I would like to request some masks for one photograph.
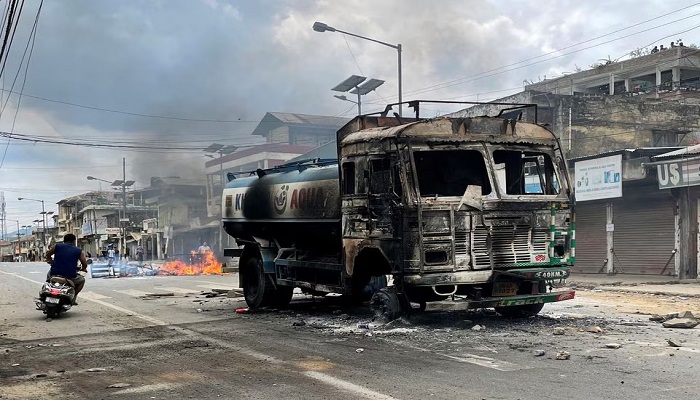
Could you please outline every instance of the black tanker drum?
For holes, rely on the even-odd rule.
[[[234,179],[227,184],[223,194],[223,225],[226,232],[236,239],[250,240],[254,237],[277,242],[279,246],[314,249],[336,253],[341,245],[340,234],[340,194],[337,164],[320,167],[311,167],[304,169],[295,169],[279,172],[269,172],[262,177],[254,176]]]

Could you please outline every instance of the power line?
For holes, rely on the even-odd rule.
[[[35,20],[22,56],[19,67],[12,84],[11,89],[13,89],[20,72],[29,47],[31,42],[31,46],[25,67],[24,76],[18,99],[16,108],[11,127],[11,133],[14,132],[15,125],[21,104],[22,94],[25,88],[30,62],[34,47],[38,25],[39,18],[43,4],[43,0],[41,1],[36,14]],[[10,144],[9,136],[8,141],[5,147],[2,158],[0,161],[0,169],[2,169]],[[0,120],[4,112],[5,108],[9,102],[10,96],[9,95],[0,112]]]

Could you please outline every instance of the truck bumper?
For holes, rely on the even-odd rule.
[[[502,307],[517,306],[533,304],[542,304],[575,299],[575,290],[565,290],[550,293],[529,295],[519,295],[507,297],[487,298],[483,298],[479,300],[467,299],[469,298],[460,299],[459,297],[454,300],[457,302],[462,302],[467,304],[467,308],[471,309],[478,308],[485,308]]]
[[[570,267],[566,266],[556,267],[502,270],[471,270],[451,272],[445,272],[403,275],[404,283],[415,286],[463,285],[480,284],[492,282],[500,275],[510,276],[517,279],[530,280],[562,280],[568,278],[570,273]]]

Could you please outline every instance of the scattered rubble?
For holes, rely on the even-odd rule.
[[[171,297],[175,295],[173,292],[164,292],[162,293],[147,293],[143,296],[141,296],[147,298],[150,297]]]
[[[480,325],[476,324],[478,325],[474,325],[471,329],[471,330],[476,331],[480,331],[485,328],[484,327]]]
[[[667,321],[663,322],[662,326],[666,328],[672,328],[691,329],[697,326],[700,322],[693,318],[675,318]]]
[[[108,388],[126,388],[131,386],[131,384],[127,383],[114,383],[116,384],[112,384],[108,386],[106,387]]]
[[[569,353],[565,351],[560,351],[562,352],[558,352],[555,357],[556,360],[569,360],[570,358],[570,353]]]
[[[590,333],[603,333],[604,331],[601,327],[597,326],[588,327],[586,331]]]
[[[554,335],[564,335],[566,331],[564,328],[560,327],[555,327],[552,333]]]
[[[293,322],[292,326],[297,327],[305,326],[306,324],[307,323],[303,320],[298,320]]]

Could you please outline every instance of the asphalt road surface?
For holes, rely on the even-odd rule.
[[[66,398],[71,399],[530,399],[698,399],[700,329],[672,330],[650,321],[646,310],[698,309],[699,299],[677,299],[634,295],[579,292],[576,300],[547,305],[541,316],[523,320],[506,320],[489,311],[467,312],[448,305],[430,305],[428,311],[381,326],[363,325],[370,321],[366,306],[349,308],[337,299],[322,299],[296,295],[290,310],[237,314],[234,310],[245,305],[241,298],[205,295],[213,290],[237,288],[237,275],[148,277],[88,279],[79,305],[50,323],[33,305],[48,265],[42,263],[0,263],[0,399]],[[670,347],[668,339],[674,339],[682,347]],[[569,359],[557,360],[557,354],[566,352]]]

